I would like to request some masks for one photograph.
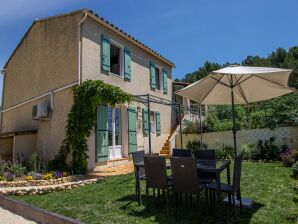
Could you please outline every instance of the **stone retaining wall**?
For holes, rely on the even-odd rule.
[[[0,181],[0,187],[18,187],[35,186],[42,186],[59,184],[63,183],[70,182],[76,179],[77,178],[73,176],[69,176],[67,177],[63,177],[58,179],[42,180],[32,180],[14,181]]]
[[[95,183],[100,181],[104,178],[100,177],[89,179],[88,179],[63,183],[51,185],[37,186],[14,187],[6,187],[0,188],[0,194],[3,195],[28,195],[43,194],[47,193],[60,191],[73,189],[82,186]]]
[[[51,212],[45,210],[28,204],[23,202],[19,201],[9,198],[4,197],[0,195],[0,205],[1,207],[21,216],[28,219],[35,221],[40,224],[83,224],[80,221]]]

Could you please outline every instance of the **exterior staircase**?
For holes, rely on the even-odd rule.
[[[176,127],[171,130],[170,134],[167,139],[163,146],[162,145],[162,149],[160,151],[159,155],[168,158],[170,157],[170,141],[172,137],[176,132],[178,128],[179,128],[181,124],[183,119],[184,119],[184,113],[182,116],[177,118],[177,123]]]
[[[176,129],[173,129],[168,137],[166,141],[162,147],[162,149],[161,149],[159,154],[161,155],[159,156],[165,156],[163,157],[169,158],[170,156],[170,140],[174,133],[175,133]]]

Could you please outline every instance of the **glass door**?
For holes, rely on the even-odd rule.
[[[121,112],[119,108],[113,108],[109,107],[108,110],[108,121],[109,141],[109,160],[121,159],[122,157],[122,151],[121,132]]]

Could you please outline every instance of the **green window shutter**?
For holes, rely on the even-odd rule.
[[[137,151],[137,140],[136,123],[136,119],[137,117],[136,112],[136,108],[130,107],[128,109],[128,143],[129,153],[131,153]]]
[[[125,48],[124,51],[124,76],[125,80],[131,81],[129,80],[131,80],[131,53],[129,49]]]
[[[102,35],[102,39],[101,52],[101,57],[102,71],[106,72],[110,72],[110,41],[108,36]]]
[[[96,157],[96,162],[102,162],[107,161],[108,157],[108,147],[109,149],[108,142],[108,106],[102,105],[101,105],[97,107],[97,114],[96,133],[96,154],[95,159]]]
[[[156,114],[156,134],[159,135],[161,134],[161,127],[160,116],[160,112],[157,111]]]
[[[147,109],[143,109],[142,111],[143,125],[143,133],[145,136],[149,134],[149,130],[148,117],[148,111]]]
[[[155,90],[156,86],[155,70],[155,64],[152,62],[150,62],[150,83],[151,89]]]
[[[163,91],[165,95],[168,93],[168,78],[166,70],[163,69]]]

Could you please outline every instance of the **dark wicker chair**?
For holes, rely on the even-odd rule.
[[[136,163],[144,162],[144,159],[145,153],[142,149],[142,151],[137,151],[132,153],[133,162],[134,166]],[[140,167],[139,170],[139,174],[138,176],[135,169],[135,178],[139,177],[140,180],[144,180],[146,179],[145,174],[145,169],[144,167]],[[135,186],[135,191],[137,195],[137,183]]]
[[[197,166],[196,159],[192,157],[172,157],[170,158],[171,164],[173,183],[173,189],[175,193],[176,203],[177,205],[178,201],[178,193],[180,196],[180,201],[182,193],[186,193],[186,199],[189,193],[190,196],[190,200],[192,204],[192,195],[195,194],[197,195],[197,200],[198,202],[200,191],[204,189],[204,185],[199,184],[199,180],[197,170]]]
[[[192,155],[191,150],[187,149],[180,149],[174,148],[172,152],[172,156],[175,157],[192,157]]]
[[[240,188],[241,171],[242,167],[242,157],[243,156],[239,155],[235,157],[234,162],[233,185],[228,184],[220,183],[220,190],[223,192],[228,194],[229,198],[229,204],[231,204],[231,196],[233,202],[235,217],[237,221],[237,216],[235,198],[235,194],[240,203],[240,208],[242,211],[242,204]],[[207,189],[211,190],[213,194],[213,198],[215,201],[215,193],[217,190],[217,184],[219,183],[214,182],[212,183],[207,185]]]
[[[165,157],[157,156],[145,156],[144,159],[145,172],[146,180],[146,195],[148,200],[149,198],[149,189],[152,188],[155,195],[155,189],[157,189],[159,193],[161,189],[164,193],[165,191],[166,198],[167,210],[168,212],[168,208],[169,190],[171,189],[172,185],[172,181],[168,179],[167,172],[166,159]]]
[[[196,158],[200,160],[216,160],[216,154],[214,149],[210,149],[206,150],[199,150],[194,152],[195,159]]]

